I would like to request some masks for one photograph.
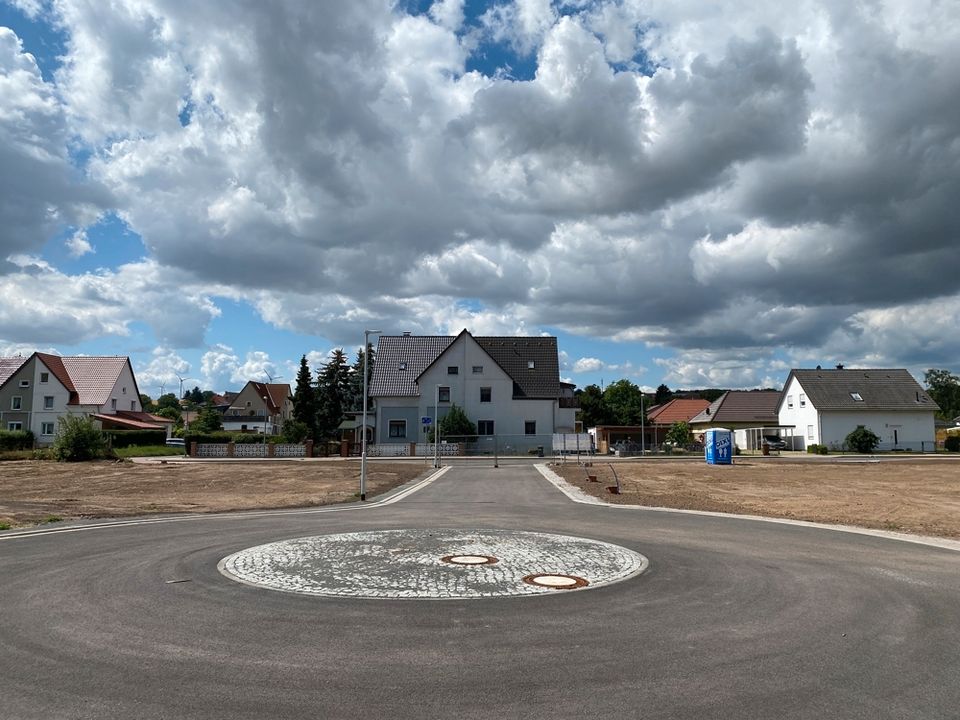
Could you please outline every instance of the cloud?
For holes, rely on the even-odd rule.
[[[89,253],[94,253],[95,251],[88,239],[86,232],[81,230],[76,232],[69,238],[64,243],[71,257],[77,258]]]
[[[0,114],[0,184],[0,271],[10,278],[0,292],[40,322],[0,310],[0,337],[54,342],[122,332],[136,319],[153,324],[169,347],[201,346],[214,292],[250,302],[268,322],[353,347],[365,327],[422,332],[535,333],[545,326],[588,336],[638,341],[679,351],[689,360],[664,367],[674,382],[763,383],[772,371],[747,367],[747,356],[780,346],[793,358],[829,351],[828,342],[852,357],[884,357],[892,364],[911,362],[918,350],[960,363],[954,344],[889,321],[889,316],[919,318],[935,303],[960,293],[955,257],[960,225],[960,74],[960,6],[935,2],[743,4],[733,12],[700,3],[519,0],[494,4],[478,19],[461,0],[440,0],[416,16],[399,5],[369,0],[325,6],[291,2],[278,7],[231,1],[194,7],[170,0],[118,0],[108,7],[79,0],[59,0],[51,10],[70,39],[55,85],[46,82],[12,33],[0,30],[0,78],[8,100]],[[139,286],[130,271],[77,277],[3,261],[9,256],[37,254],[56,229],[81,232],[105,209],[114,209],[144,241],[150,257]],[[48,314],[13,293],[25,283],[57,277],[71,300]],[[471,70],[492,48],[510,62],[535,63],[529,80]],[[103,285],[106,278],[150,299],[136,304]],[[69,160],[75,142],[91,156],[80,172]],[[166,304],[201,318],[186,328]],[[172,292],[176,277],[188,279],[185,299]]]
[[[585,357],[577,360],[573,365],[572,369],[574,373],[588,373],[597,372],[605,368],[606,364],[598,358]]]
[[[180,388],[180,377],[185,378],[184,387],[186,391],[199,383],[199,378],[187,377],[191,371],[191,364],[171,348],[159,347],[152,352],[150,360],[146,364],[135,367],[135,371],[140,391],[155,398],[162,394],[172,392],[178,395]],[[159,392],[162,384],[164,393]]]

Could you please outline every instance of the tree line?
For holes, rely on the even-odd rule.
[[[293,404],[293,418],[284,424],[284,435],[290,439],[311,439],[318,441],[333,438],[336,431],[348,412],[363,410],[363,370],[365,352],[369,359],[367,365],[367,382],[371,379],[376,353],[372,346],[368,344],[367,348],[358,351],[354,362],[351,366],[342,348],[333,350],[328,361],[320,367],[314,377],[305,354],[301,359],[292,400]]]
[[[665,403],[675,398],[702,398],[712,403],[726,391],[722,389],[713,389],[682,391],[672,391],[666,384],[661,384],[653,394],[646,393],[634,383],[626,379],[621,379],[602,388],[594,383],[574,393],[579,400],[580,418],[584,427],[593,427],[603,425],[638,426],[645,423],[648,409]]]

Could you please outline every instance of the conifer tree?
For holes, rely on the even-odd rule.
[[[317,406],[315,391],[312,374],[304,354],[300,362],[300,367],[297,374],[295,391],[292,398],[293,406],[293,418],[307,427],[308,431],[308,437],[314,437],[316,432]]]

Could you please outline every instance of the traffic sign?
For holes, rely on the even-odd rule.
[[[421,423],[426,426],[427,426],[432,424],[432,417],[428,416],[422,416],[421,419]]]

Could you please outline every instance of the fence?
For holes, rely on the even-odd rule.
[[[313,444],[311,440],[304,444],[270,443],[191,443],[189,454],[194,457],[211,458],[294,458],[311,457],[313,453]]]

